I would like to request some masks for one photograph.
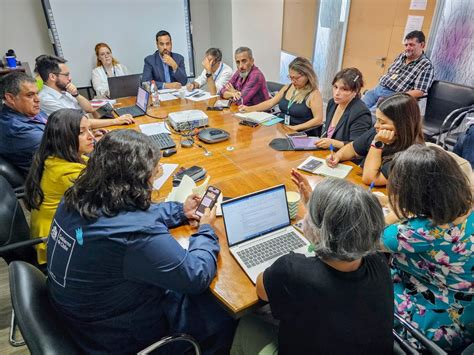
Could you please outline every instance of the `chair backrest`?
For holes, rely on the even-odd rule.
[[[280,91],[284,84],[279,83],[270,81],[267,81],[267,88],[270,94],[273,96]]]
[[[6,179],[2,176],[0,176],[0,247],[14,243],[28,240],[30,237],[30,230],[23,211],[15,194],[12,188]],[[11,251],[5,254],[1,254],[0,257],[3,257],[8,264],[12,260],[23,260],[29,262],[35,263],[36,257],[35,249],[31,248],[23,248]]]
[[[9,277],[12,303],[17,323],[24,339],[31,354],[80,354],[79,348],[74,342],[54,308],[50,302],[46,286],[46,278],[42,272],[32,265],[21,261],[14,261],[9,266]]]
[[[0,155],[0,175],[5,177],[6,179],[14,189],[18,188],[23,186],[25,182],[25,179],[23,175],[9,162],[4,158]]]
[[[474,104],[474,88],[472,87],[462,85],[444,81],[434,81],[428,92],[427,98],[426,109],[424,119],[426,121],[436,121],[440,127],[446,117],[446,116],[453,111],[460,108],[470,106]]]

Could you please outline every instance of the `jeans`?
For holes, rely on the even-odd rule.
[[[465,159],[468,160],[473,168],[474,170],[474,123],[467,130],[467,131],[459,137],[454,147],[453,152]]]
[[[371,112],[375,112],[376,107],[379,99],[382,98],[390,96],[396,93],[396,92],[390,89],[377,85],[374,89],[367,91],[365,95],[362,97],[362,101],[367,105]]]

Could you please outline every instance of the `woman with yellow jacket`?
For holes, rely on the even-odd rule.
[[[94,137],[87,118],[81,111],[72,109],[60,109],[49,116],[40,147],[34,157],[25,185],[25,201],[27,206],[31,211],[31,237],[44,237],[48,236],[53,217],[61,199],[66,191],[74,182],[84,168],[88,158],[85,154],[91,153],[94,147]],[[39,265],[46,263],[46,244],[42,243],[37,248]]]

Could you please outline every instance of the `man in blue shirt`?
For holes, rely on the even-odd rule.
[[[1,90],[1,98],[4,104],[0,114],[0,155],[21,171],[26,176],[31,165],[33,155],[39,147],[45,127],[46,121],[46,116],[40,112],[40,102],[38,94],[38,88],[35,79],[22,72],[13,72],[3,77],[0,84]]]
[[[162,30],[156,34],[156,42],[158,50],[153,54],[146,57],[144,61],[144,66],[142,78],[143,81],[155,80],[158,89],[179,89],[187,83],[187,75],[185,69],[183,56],[172,52],[172,42],[170,34],[166,31]]]

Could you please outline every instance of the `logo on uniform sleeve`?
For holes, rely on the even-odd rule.
[[[78,244],[82,246],[83,244],[83,233],[82,228],[78,228],[76,229],[75,230],[76,239],[78,243]]]
[[[51,232],[51,238],[48,239],[48,250],[49,255],[48,262],[48,274],[51,280],[52,280],[62,287],[66,287],[68,272],[76,242],[82,245],[82,228],[78,228],[76,231],[76,239],[70,235],[60,226],[56,220],[53,220]]]

